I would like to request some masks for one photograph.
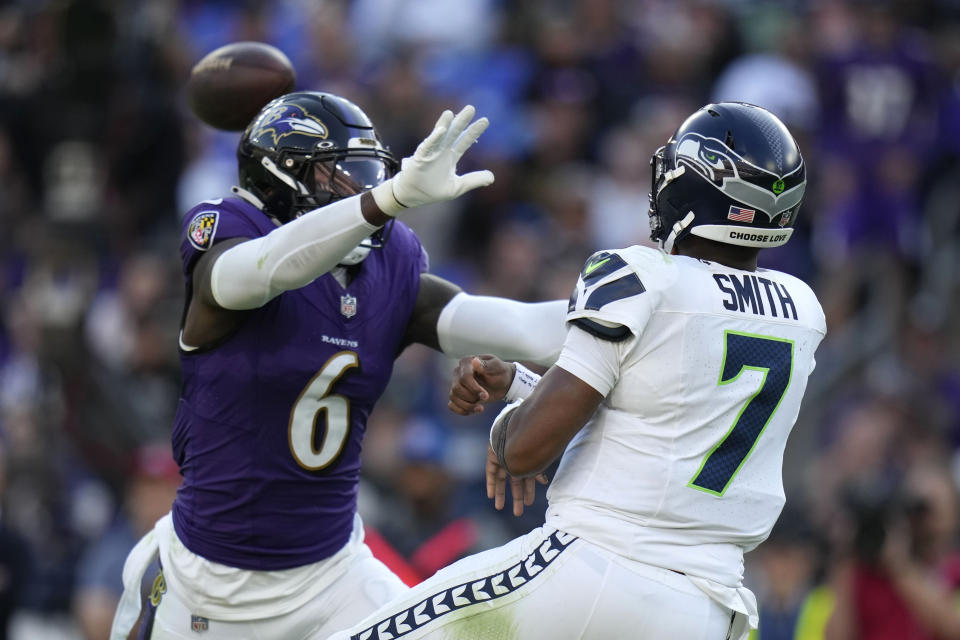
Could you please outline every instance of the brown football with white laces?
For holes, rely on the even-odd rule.
[[[189,105],[194,114],[208,125],[221,130],[242,131],[253,118],[269,101],[293,91],[296,83],[296,74],[291,62],[283,52],[271,45],[259,42],[237,42],[219,48],[206,55],[193,68],[186,86]]]

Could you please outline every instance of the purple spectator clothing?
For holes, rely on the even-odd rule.
[[[919,205],[918,186],[915,179],[936,143],[932,126],[941,94],[934,65],[924,39],[908,28],[898,27],[898,34],[883,46],[865,41],[852,46],[849,51],[821,59],[818,68],[822,114],[817,139],[821,160],[832,156],[855,181],[848,193],[828,194],[821,203],[821,218],[830,221],[831,230],[825,237],[838,238],[848,248],[881,250],[913,260],[920,244],[916,234]]]
[[[861,43],[845,53],[821,59],[818,66],[823,117],[820,122],[819,141],[825,150],[856,155],[858,160],[869,162],[878,148],[896,144],[907,144],[915,153],[923,153],[933,141],[931,123],[940,94],[935,67],[932,63],[926,42],[912,31],[904,30],[887,48],[877,48]]]
[[[387,383],[418,293],[420,274],[427,269],[425,254],[413,231],[396,221],[385,247],[371,252],[346,290],[329,273],[297,290],[285,292],[258,309],[250,310],[238,330],[212,349],[181,352],[183,383],[173,433],[173,451],[184,479],[172,508],[176,533],[190,551],[221,564],[250,570],[277,570],[310,564],[332,555],[349,539],[356,507],[361,446],[369,414]],[[256,208],[237,198],[198,205],[186,217],[181,249],[189,294],[192,268],[200,254],[216,242],[231,237],[260,237],[276,227],[271,220]]]

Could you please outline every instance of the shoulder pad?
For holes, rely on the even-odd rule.
[[[619,342],[624,340],[632,335],[629,327],[622,325],[612,325],[598,320],[594,320],[584,317],[579,317],[569,320],[571,324],[576,326],[597,338],[614,342]]]
[[[184,273],[189,273],[200,256],[220,240],[235,237],[259,237],[270,231],[274,226],[271,219],[251,205],[242,201],[231,199],[205,201],[196,206],[185,215],[182,223],[180,241],[180,251],[183,264]]]
[[[234,198],[203,201],[188,212],[184,218],[182,239],[197,251],[206,251],[218,240],[237,236],[256,237],[263,235],[273,229],[274,225],[270,218],[248,203]]]
[[[661,281],[672,279],[664,273],[673,269],[669,256],[657,250],[643,247],[631,247],[626,249],[611,251],[601,251],[591,256],[585,264],[569,302],[567,320],[595,336],[604,339],[618,341],[639,332],[648,317],[652,302],[647,292],[651,289],[650,282],[657,283],[651,288],[659,290]]]

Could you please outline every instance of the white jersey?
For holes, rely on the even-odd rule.
[[[567,315],[571,333],[557,365],[576,375],[606,396],[593,417],[568,445],[548,494],[547,523],[636,560],[735,588],[742,584],[743,554],[766,539],[783,506],[782,461],[787,438],[796,420],[817,346],[825,334],[825,317],[814,293],[802,280],[770,270],[743,271],[688,257],[667,255],[655,249],[636,247],[594,254],[583,269]]]

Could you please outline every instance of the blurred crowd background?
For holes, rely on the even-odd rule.
[[[958,638],[960,610],[948,605],[960,585],[957,502],[960,462],[960,371],[957,292],[960,240],[960,1],[554,0],[223,0],[8,0],[0,7],[0,640],[104,638],[120,588],[120,569],[128,548],[169,506],[179,478],[167,442],[178,393],[177,331],[184,296],[177,252],[180,217],[199,200],[224,195],[236,176],[236,134],[213,131],[190,114],[182,91],[191,65],[228,41],[259,40],[279,46],[297,67],[299,88],[337,92],[364,107],[398,157],[410,154],[442,109],[472,102],[493,124],[461,164],[495,171],[495,185],[408,216],[431,256],[432,270],[472,291],[534,301],[567,297],[583,261],[595,250],[648,242],[649,157],[689,113],[710,100],[745,100],[780,115],[799,140],[809,171],[808,193],[791,243],[761,254],[761,266],[785,270],[809,281],[823,301],[829,329],[784,461],[788,506],[769,541],[747,557],[747,581],[761,599],[761,640],[800,638]],[[465,420],[445,410],[452,361],[416,346],[403,354],[367,433],[361,506],[371,544],[411,583],[469,552],[495,545],[540,524],[543,498],[519,520],[494,511],[483,496],[482,469],[490,413]]]

